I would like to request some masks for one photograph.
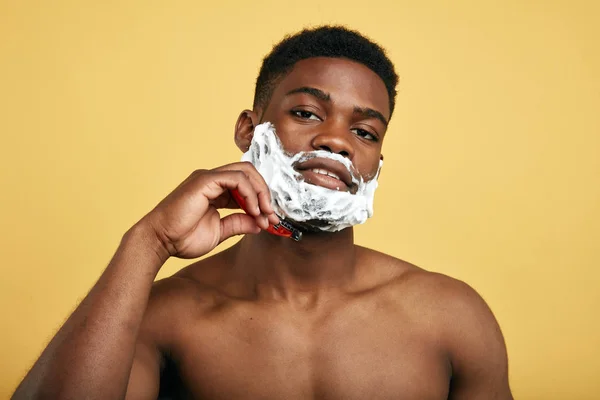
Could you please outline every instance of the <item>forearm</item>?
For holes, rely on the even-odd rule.
[[[125,234],[112,260],[96,284],[52,340],[14,394],[13,399],[30,399],[34,398],[55,399],[116,399],[124,397],[133,360],[138,331],[141,324],[152,285],[158,271],[166,259],[159,251],[159,243],[139,223]]]

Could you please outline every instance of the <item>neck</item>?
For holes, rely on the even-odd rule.
[[[280,299],[289,299],[297,295],[309,295],[313,296],[326,291],[337,290],[351,282],[355,272],[355,247],[353,241],[353,228],[348,228],[339,232],[331,233],[304,233],[301,241],[297,242],[265,232],[255,235],[247,235],[236,245],[234,266],[235,272],[247,282],[253,283],[255,293],[260,297]]]

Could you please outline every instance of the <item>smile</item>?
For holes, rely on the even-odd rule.
[[[324,169],[314,168],[309,171],[315,172],[315,173],[324,175],[329,176],[338,180],[340,180],[340,177],[334,173],[326,170]]]
[[[327,188],[333,190],[353,193],[353,189],[358,188],[353,183],[353,179],[351,174],[345,166],[339,162],[329,159],[319,157],[315,157],[295,166],[296,170],[301,173],[307,183]]]
[[[322,169],[313,168],[299,171],[304,178],[305,182],[314,185],[323,187],[331,190],[338,191],[342,191],[346,192],[349,191],[347,185],[340,179],[338,175],[332,172]]]

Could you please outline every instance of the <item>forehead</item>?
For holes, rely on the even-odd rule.
[[[333,103],[339,105],[347,105],[353,107],[371,108],[380,112],[388,119],[390,115],[388,92],[382,79],[374,72],[363,64],[351,60],[340,58],[316,57],[302,60],[296,63],[291,71],[279,83],[272,94],[272,100],[284,97],[290,91],[302,87],[313,87],[330,94]]]

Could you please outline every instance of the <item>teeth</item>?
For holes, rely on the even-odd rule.
[[[319,169],[315,168],[310,170],[316,173],[329,176],[334,178],[340,180],[339,176],[329,171],[323,169]]]

